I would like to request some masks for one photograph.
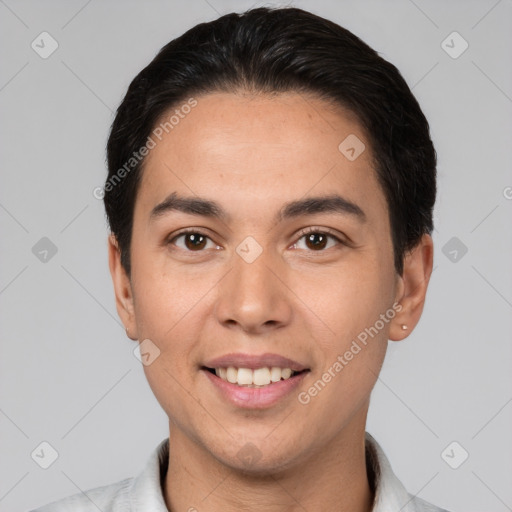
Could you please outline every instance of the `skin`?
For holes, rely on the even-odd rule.
[[[337,148],[350,133],[365,141],[367,137],[355,118],[339,108],[335,110],[322,100],[293,93],[274,95],[213,93],[196,98],[199,104],[148,154],[135,206],[131,252],[132,270],[130,279],[122,267],[115,237],[109,238],[109,262],[115,290],[117,310],[132,339],[149,339],[160,349],[160,356],[143,368],[154,394],[169,417],[170,459],[163,492],[170,511],[198,510],[219,511],[257,510],[276,511],[314,510],[363,512],[371,510],[373,497],[368,480],[364,455],[364,434],[370,395],[385,357],[388,339],[398,341],[408,336],[420,319],[432,269],[433,243],[428,234],[406,255],[402,277],[395,272],[387,204],[372,167],[370,143],[356,161],[349,161]],[[225,401],[199,368],[208,360],[234,351],[249,354],[276,353],[305,364],[310,370],[297,390],[270,408],[246,410]],[[361,223],[354,216],[325,212],[275,222],[274,216],[288,201],[336,193],[357,204],[365,213],[367,222]],[[306,405],[300,403],[296,394],[308,390],[349,347],[358,334],[374,324],[395,303],[401,303],[401,311]],[[171,211],[151,222],[149,212],[172,192],[217,201],[230,215],[229,221]],[[302,230],[312,227],[323,233],[327,228],[348,246],[331,239],[324,249],[308,244]],[[262,254],[251,264],[240,257],[235,248],[249,235],[262,247]],[[198,252],[186,237],[173,238],[182,228],[196,228],[208,237],[208,244]],[[236,455],[249,442],[260,457],[250,465]]]

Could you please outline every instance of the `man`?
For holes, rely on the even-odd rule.
[[[109,260],[119,314],[131,339],[139,340],[145,372],[153,392],[169,418],[169,439],[162,441],[139,476],[60,501],[38,510],[167,511],[295,510],[357,512],[438,511],[442,510],[408,494],[394,475],[379,445],[365,430],[369,399],[385,356],[388,340],[401,341],[415,328],[422,311],[433,262],[432,215],[436,192],[435,175],[436,157],[425,116],[398,71],[350,32],[327,20],[296,8],[275,9],[259,8],[199,25],[165,46],[131,84],[114,120],[108,144],[108,168],[104,201],[110,225]]]

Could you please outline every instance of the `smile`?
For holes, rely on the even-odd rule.
[[[301,384],[302,380],[312,371],[306,365],[280,355],[267,353],[258,355],[238,353],[231,353],[204,362],[200,369],[222,401],[226,401],[238,408],[251,409],[266,409],[272,407],[282,400],[289,399]]]
[[[298,373],[289,368],[271,367],[263,367],[255,369],[245,368],[238,368],[231,366],[227,367],[220,367],[208,370],[214,371],[215,375],[225,381],[239,386],[248,387],[264,387],[282,380],[286,380]]]

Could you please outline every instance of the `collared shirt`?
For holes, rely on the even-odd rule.
[[[100,511],[105,512],[168,512],[163,495],[162,486],[168,466],[169,450],[169,438],[160,443],[151,455],[143,471],[136,478],[129,478],[107,486],[98,487],[82,493],[76,494],[30,512],[96,512]],[[393,472],[387,458],[379,445],[371,435],[366,432],[366,457],[371,480],[375,491],[375,499],[372,512],[448,512],[409,494]]]

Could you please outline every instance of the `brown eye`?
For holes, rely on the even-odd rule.
[[[316,252],[321,252],[326,249],[328,249],[337,245],[345,245],[340,239],[332,234],[316,229],[309,229],[307,232],[302,234],[298,240],[293,246],[294,249],[304,249]]]
[[[185,239],[185,245],[188,249],[193,250],[198,250],[203,249],[206,245],[206,237],[198,233],[188,233],[184,235]]]
[[[315,250],[320,249],[324,249],[327,244],[327,236],[323,233],[317,232],[306,235],[305,240],[306,238],[306,245],[311,249]]]
[[[177,247],[185,251],[194,252],[199,252],[209,248],[218,248],[208,236],[200,232],[192,231],[187,231],[179,234],[172,238],[168,243]]]

